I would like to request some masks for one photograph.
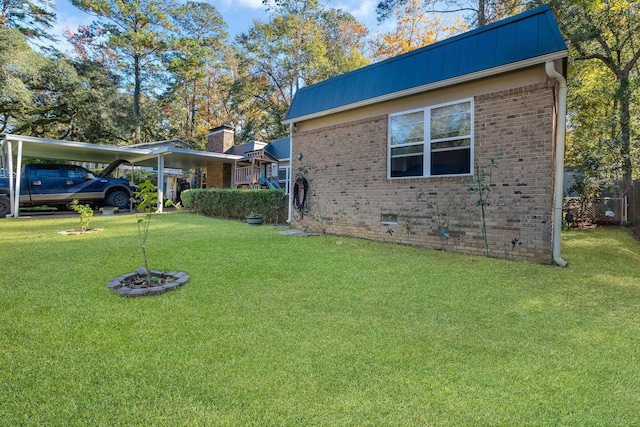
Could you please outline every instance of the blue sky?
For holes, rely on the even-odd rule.
[[[267,21],[268,15],[261,0],[205,0],[214,6],[222,16],[227,24],[230,35],[234,36],[248,30],[255,19],[262,21]],[[390,24],[386,24],[384,29],[377,25],[375,9],[378,0],[328,0],[327,8],[339,8],[349,12],[362,23],[369,28],[370,35],[387,31]],[[75,31],[79,25],[86,25],[92,22],[96,18],[82,12],[70,4],[69,0],[55,0],[57,19],[57,24],[54,30],[56,36],[63,42],[65,30],[68,28]]]

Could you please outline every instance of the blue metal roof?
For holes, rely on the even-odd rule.
[[[396,93],[463,76],[563,51],[565,57],[567,48],[551,10],[546,4],[529,11],[381,62],[299,89],[296,93],[285,119],[285,123],[295,122],[297,118],[317,116],[329,110],[339,111],[377,98],[391,96]]]
[[[286,159],[290,159],[290,141],[289,137],[285,137],[271,141],[264,149],[276,158],[276,159],[281,160]]]
[[[264,149],[267,144],[263,142],[257,141],[250,141],[241,144],[235,145],[225,152],[225,154],[229,154],[236,155],[245,156],[247,152],[259,150]]]

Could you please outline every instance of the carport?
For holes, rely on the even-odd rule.
[[[205,166],[214,163],[228,163],[233,164],[243,156],[207,152],[164,146],[153,148],[142,148],[124,147],[60,140],[48,139],[18,135],[6,134],[0,142],[0,166],[10,177],[14,175],[20,178],[22,171],[23,158],[36,158],[57,160],[102,163],[109,163],[121,159],[126,160],[133,165],[156,167],[158,174],[158,199],[163,201],[164,175],[164,167],[186,170]],[[19,217],[19,207],[21,179],[10,180],[9,192],[11,207],[10,217]],[[162,212],[164,204],[158,203],[158,211]]]

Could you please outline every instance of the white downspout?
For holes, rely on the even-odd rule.
[[[293,127],[293,123],[290,123],[289,128],[289,140],[290,138],[289,147],[290,158],[289,161],[290,165],[289,166],[289,179],[287,184],[288,186],[288,213],[287,224],[291,224],[292,214],[292,180],[293,176],[292,172],[293,160],[292,141]]]
[[[555,68],[554,61],[547,61],[545,65],[545,70],[547,75],[558,83],[558,101],[556,131],[555,140],[556,144],[555,155],[554,194],[553,229],[552,254],[553,260],[558,266],[565,267],[569,264],[560,257],[562,220],[563,190],[564,162],[566,127],[567,81]]]
[[[157,196],[158,198],[157,213],[162,213],[164,204],[164,187],[165,183],[164,170],[164,154],[160,153],[157,158],[158,162],[157,168],[158,172],[157,187]]]

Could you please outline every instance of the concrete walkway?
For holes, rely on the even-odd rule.
[[[316,233],[308,233],[300,230],[292,229],[288,229],[280,232],[280,235],[283,236],[305,237],[313,236],[317,236],[320,234]]]

